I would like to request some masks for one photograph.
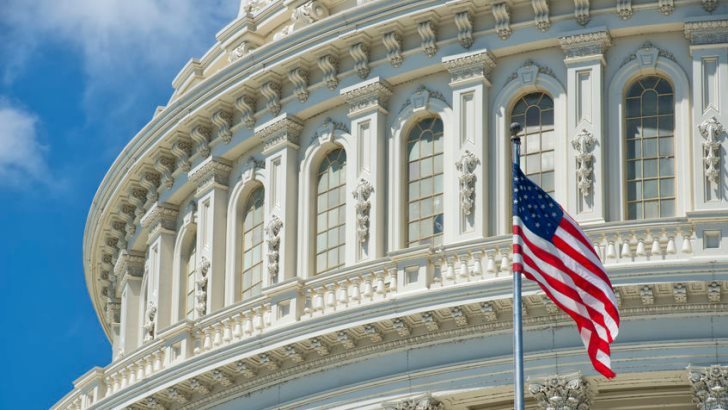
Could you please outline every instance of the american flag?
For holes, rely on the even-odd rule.
[[[549,298],[575,321],[589,357],[595,369],[607,378],[615,377],[610,361],[610,345],[618,334],[620,320],[615,295],[608,277],[599,257],[586,236],[575,221],[567,215],[556,201],[523,174],[520,168],[513,164],[513,271],[523,273],[528,279],[536,281]]]

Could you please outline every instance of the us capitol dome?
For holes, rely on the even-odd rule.
[[[336,409],[477,410],[513,409],[510,148],[509,123],[523,123],[522,168],[582,225],[614,284],[622,320],[620,335],[612,347],[613,381],[594,372],[574,325],[530,280],[524,284],[525,365],[528,409],[727,409],[728,401],[728,5],[719,0],[376,0],[243,0],[237,18],[217,34],[217,41],[203,57],[189,61],[174,80],[172,97],[122,151],[102,181],[90,208],[83,244],[86,285],[101,324],[112,346],[112,363],[84,374],[53,409]]]

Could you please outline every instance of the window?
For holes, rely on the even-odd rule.
[[[440,119],[430,118],[421,121],[415,125],[408,137],[407,145],[408,161],[407,177],[408,183],[408,227],[407,246],[426,244],[437,246],[442,245],[443,216],[443,124]]]
[[[674,98],[673,89],[668,81],[656,76],[646,76],[635,81],[628,90],[626,97],[626,111],[625,118],[627,213],[627,219],[637,219],[673,216],[675,212],[674,129]]]
[[[553,195],[554,190],[554,106],[552,98],[543,92],[536,92],[524,96],[517,101],[511,113],[511,121],[520,123],[523,127],[521,134],[521,169],[526,175],[548,193]]]
[[[242,299],[246,299],[260,294],[262,289],[263,267],[264,219],[264,189],[260,186],[251,194],[246,208],[243,214],[243,243],[242,282]]]
[[[185,317],[188,319],[194,319],[195,305],[196,271],[196,238],[193,238],[192,244],[185,265],[184,270],[186,274],[186,284],[185,307]]]
[[[345,214],[346,192],[346,152],[342,149],[336,149],[329,153],[323,160],[319,169],[317,181],[317,207],[316,264],[315,271],[317,274],[345,265]]]

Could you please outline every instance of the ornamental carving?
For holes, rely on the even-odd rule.
[[[559,39],[562,49],[565,53],[567,58],[572,58],[599,55],[603,54],[611,44],[611,37],[607,31],[592,32],[560,37]]]
[[[458,40],[462,47],[468,50],[472,45],[474,41],[472,32],[473,30],[473,21],[471,13],[469,10],[465,10],[459,12],[455,14],[454,19],[455,24],[458,30]]]
[[[211,265],[209,260],[203,255],[197,268],[198,274],[195,283],[196,288],[195,293],[196,305],[195,309],[200,317],[205,315],[207,311],[207,296],[208,274]]]
[[[196,126],[192,131],[190,135],[192,139],[196,145],[196,154],[198,154],[202,157],[205,158],[209,156],[211,152],[210,149],[209,144],[211,136],[211,132],[209,128],[204,126]]]
[[[492,12],[495,20],[495,29],[500,39],[505,40],[511,36],[512,30],[510,26],[510,22],[511,12],[509,7],[507,3],[502,2],[500,3],[493,4],[492,8]]]
[[[255,124],[255,119],[256,103],[255,98],[248,94],[244,94],[236,100],[235,104],[237,109],[241,112],[241,122],[245,127],[250,129],[254,128]]]
[[[353,114],[361,111],[378,107],[384,107],[388,99],[392,94],[391,87],[387,81],[374,78],[360,85],[342,90],[343,95],[349,105],[349,113]]]
[[[331,118],[327,117],[314,134],[309,142],[309,146],[312,146],[317,143],[320,145],[333,141],[335,137],[335,133],[337,130],[348,134],[350,132],[346,125],[343,123],[335,121]]]
[[[191,164],[190,157],[192,154],[192,145],[187,139],[177,138],[172,147],[171,151],[174,156],[176,160],[175,165],[175,170],[179,169],[184,172],[188,172],[191,168]]]
[[[632,4],[631,0],[617,0],[617,14],[622,20],[626,20],[631,18],[633,14]]]
[[[280,93],[281,91],[280,86],[277,82],[273,81],[268,81],[261,87],[260,91],[263,96],[266,100],[266,108],[273,116],[277,116],[281,112]]]
[[[674,10],[675,6],[674,4],[674,0],[658,0],[658,8],[661,14],[665,15],[666,16],[671,15]]]
[[[511,73],[510,80],[520,80],[523,86],[536,84],[539,73],[540,74],[544,74],[556,78],[556,77],[553,71],[550,67],[539,65],[529,58],[518,69]]]
[[[585,410],[589,409],[591,398],[588,384],[582,377],[580,373],[563,376],[557,375],[545,378],[529,384],[528,389],[530,393],[537,401],[540,407],[545,410]]]
[[[684,26],[684,33],[686,38],[694,45],[716,44],[728,42],[728,19],[723,19],[721,20],[712,20],[704,21],[686,22]]]
[[[154,167],[157,172],[161,175],[161,186],[167,189],[171,189],[174,183],[174,178],[173,173],[175,169],[175,159],[172,157],[164,154],[160,152],[155,156],[154,163]]]
[[[595,137],[587,129],[582,129],[571,142],[573,148],[577,151],[576,155],[577,165],[577,186],[584,197],[590,194],[593,184],[593,168],[592,164],[594,159],[594,154],[592,153],[597,141]]]
[[[369,75],[370,71],[369,64],[369,50],[368,45],[362,42],[358,42],[350,46],[349,52],[351,56],[354,61],[354,69],[357,73],[361,79],[366,79]]]
[[[337,88],[339,83],[338,74],[338,60],[335,55],[331,54],[326,54],[318,58],[318,64],[319,68],[323,73],[323,80],[329,90],[334,90]]]
[[[428,394],[420,397],[382,403],[382,407],[386,410],[445,410],[444,404]]]
[[[724,366],[715,365],[708,367],[688,367],[689,374],[688,378],[693,390],[693,401],[700,410],[715,410],[728,408],[728,367]]]
[[[360,178],[359,182],[352,194],[356,202],[355,206],[356,210],[357,224],[357,236],[360,243],[364,243],[367,241],[369,234],[369,217],[371,205],[370,197],[374,190],[372,185],[365,178]]]
[[[232,122],[233,118],[231,113],[227,111],[223,110],[219,110],[212,114],[211,120],[217,128],[215,138],[220,138],[226,143],[230,143],[232,139],[232,130],[231,132]]]
[[[396,68],[401,66],[403,62],[404,58],[402,54],[402,37],[399,31],[391,31],[384,34],[383,39],[383,43],[387,51],[387,57],[391,65]]]
[[[425,110],[429,108],[430,100],[432,99],[436,99],[442,102],[449,107],[449,105],[445,97],[441,92],[432,90],[421,84],[416,90],[402,105],[399,111],[400,114],[406,109],[410,107],[415,111]]]
[[[718,1],[716,0],[702,0],[702,5],[705,11],[709,13],[712,13],[716,9],[718,5]]]
[[[549,16],[550,12],[547,0],[531,0],[532,6],[534,13],[534,21],[537,27],[541,32],[545,32],[549,30],[551,26],[551,24]]]
[[[443,63],[451,75],[451,80],[453,83],[477,78],[484,78],[489,79],[492,71],[496,67],[495,56],[489,51],[481,51],[453,57],[448,57],[443,59]]]
[[[436,38],[437,32],[435,24],[432,20],[427,20],[418,22],[417,27],[418,34],[420,35],[421,41],[421,47],[425,54],[429,57],[433,57],[437,53],[438,49],[436,43]]]
[[[144,314],[145,320],[143,327],[144,331],[144,341],[146,342],[154,339],[155,335],[155,320],[157,311],[157,307],[153,301],[149,301]]]
[[[307,2],[300,6],[292,13],[291,20],[295,29],[298,29],[314,23],[324,18],[329,16],[329,11],[323,3],[323,2],[317,0],[313,0]]]
[[[283,223],[277,215],[273,215],[265,230],[267,237],[267,243],[268,249],[267,253],[268,261],[268,272],[271,284],[277,282],[279,271],[279,264],[280,254],[279,256],[281,234]]]
[[[228,62],[232,63],[238,60],[255,50],[251,42],[247,41],[243,41],[238,45],[229,53],[228,58]]]
[[[705,140],[703,143],[703,159],[705,175],[710,182],[717,184],[720,178],[720,137],[724,132],[724,126],[718,121],[716,117],[712,117],[704,121],[698,126],[699,131]]]
[[[308,83],[309,79],[308,72],[298,66],[289,71],[288,76],[289,80],[294,86],[294,92],[300,102],[305,102],[309,99]]]
[[[590,0],[574,0],[575,7],[574,12],[575,17],[578,23],[583,26],[587,25],[591,18],[590,13]]]
[[[460,185],[460,203],[461,209],[464,215],[470,215],[474,206],[475,186],[477,178],[474,172],[480,161],[472,152],[466,150],[461,157],[455,164],[456,168],[460,174],[458,178]]]
[[[653,68],[656,66],[658,58],[661,57],[666,58],[674,62],[678,62],[671,52],[654,46],[651,42],[647,41],[636,51],[627,56],[621,63],[620,68],[626,65],[632,61],[637,60],[638,64],[643,68]]]

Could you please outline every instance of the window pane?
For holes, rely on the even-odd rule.
[[[643,150],[642,155],[647,158],[653,158],[657,156],[657,146],[658,142],[656,138],[646,139],[642,140],[642,148]]]
[[[315,272],[319,273],[339,267],[344,258],[338,254],[343,254],[344,231],[346,192],[346,152],[342,149],[335,149],[328,154],[322,163],[320,170],[320,177],[329,181],[327,189],[317,191],[318,200],[317,217],[321,222],[317,224],[316,243],[316,263]]]
[[[657,201],[649,201],[644,203],[644,218],[655,218],[659,217],[659,202]]]
[[[675,185],[674,179],[671,178],[667,179],[660,179],[660,196],[663,198],[667,197],[668,198],[674,196],[675,189],[674,185]]]
[[[659,168],[660,166],[660,177],[670,177],[674,175],[674,162],[672,158],[668,158],[666,159],[660,159]]]
[[[657,161],[656,159],[653,159],[649,160],[645,160],[643,164],[643,169],[645,179],[646,178],[656,177],[657,175]]]
[[[645,181],[644,182],[644,198],[647,199],[658,198],[658,181],[656,180],[647,180]]]
[[[663,217],[670,217],[675,215],[675,201],[673,200],[665,200],[660,202],[660,216]]]

